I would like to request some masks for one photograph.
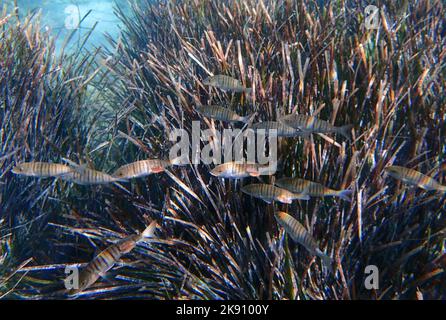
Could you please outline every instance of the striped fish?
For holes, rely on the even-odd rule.
[[[281,225],[294,241],[300,244],[306,248],[312,254],[317,256],[321,258],[323,263],[331,273],[333,271],[332,266],[332,259],[327,255],[321,251],[317,242],[312,236],[305,228],[302,224],[301,224],[294,218],[290,215],[284,212],[276,212],[275,217],[278,223]]]
[[[353,127],[352,125],[348,125],[340,127],[333,126],[327,121],[321,120],[313,116],[310,116],[298,114],[291,114],[279,118],[279,121],[285,125],[310,133],[337,133],[343,135],[345,138],[350,139],[350,132]]]
[[[123,255],[133,250],[137,244],[145,238],[149,238],[153,237],[157,225],[155,220],[140,234],[130,236],[108,247],[97,255],[80,273],[79,278],[78,289],[74,289],[69,292],[71,294],[75,294],[85,290],[95,283],[98,279],[106,274]]]
[[[114,177],[106,173],[83,167],[78,168],[74,168],[72,172],[61,177],[63,180],[74,183],[82,185],[91,185],[106,184],[118,182],[126,182],[127,180],[120,178]]]
[[[416,186],[428,191],[437,191],[446,192],[446,186],[442,185],[434,179],[415,170],[399,166],[390,166],[385,168],[386,172],[391,176],[408,184]]]
[[[248,94],[250,93],[252,89],[244,87],[241,81],[225,75],[217,75],[206,78],[203,82],[204,85],[209,86],[216,87],[220,89],[225,90],[237,92],[244,92]]]
[[[73,170],[72,168],[66,165],[62,164],[51,163],[41,162],[28,162],[26,163],[22,163],[16,164],[12,171],[15,174],[33,177],[45,178],[50,177],[59,177],[67,174],[72,172]]]
[[[235,112],[227,108],[222,107],[214,105],[208,106],[197,106],[196,108],[199,113],[206,117],[221,121],[232,122],[244,122],[244,123],[248,122],[252,115],[244,116],[239,115]]]
[[[346,201],[351,202],[351,198],[352,190],[335,190],[328,188],[321,184],[307,180],[302,179],[298,178],[292,178],[286,177],[280,179],[276,181],[276,185],[280,187],[288,190],[295,193],[301,193],[306,194],[312,197],[318,197],[333,196],[338,197]]]
[[[122,166],[115,171],[113,175],[114,177],[127,179],[136,178],[147,176],[156,173],[160,173],[165,171],[165,169],[173,165],[171,161],[167,160],[153,159],[144,160],[138,161]]]
[[[277,136],[280,137],[294,137],[305,136],[309,134],[297,129],[293,128],[283,124],[284,123],[272,121],[266,121],[264,122],[256,123],[251,126],[250,129],[254,130],[256,132],[259,130],[265,130],[265,135],[268,135],[270,130],[276,130],[277,132]]]
[[[228,162],[219,165],[209,172],[214,176],[231,179],[239,179],[249,177],[257,177],[261,175],[266,174],[273,173],[269,165],[263,165],[251,163],[232,162]]]
[[[257,198],[261,199],[268,203],[272,203],[273,201],[277,201],[283,203],[291,204],[293,200],[299,199],[302,200],[309,200],[309,196],[301,194],[296,194],[284,189],[279,188],[272,185],[266,184],[252,184],[241,187],[241,191],[245,193]]]

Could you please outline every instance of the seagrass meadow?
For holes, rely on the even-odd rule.
[[[427,174],[446,186],[446,5],[440,0],[400,1],[221,0],[143,1],[129,1],[130,9],[115,8],[122,25],[120,38],[108,37],[109,46],[95,50],[79,45],[77,51],[56,52],[53,38],[42,30],[38,16],[18,16],[5,9],[0,17],[0,296],[5,299],[328,299],[446,299],[446,194],[410,186],[386,174],[385,168],[391,165],[405,166]],[[192,121],[201,121],[201,128],[217,131],[236,126],[204,117],[197,112],[198,105],[222,105],[244,116],[256,113],[254,121],[275,121],[290,113],[314,115],[337,126],[352,124],[351,139],[327,133],[312,134],[307,138],[278,138],[279,171],[273,176],[227,180],[209,174],[215,165],[195,164],[179,166],[143,178],[101,186],[82,186],[59,179],[39,179],[16,176],[10,171],[16,163],[27,161],[61,162],[64,158],[108,173],[136,160],[167,159],[174,143],[167,138],[176,127],[192,132]],[[65,267],[84,267],[95,255],[120,239],[142,232],[153,220],[158,223],[154,238],[139,244],[93,285],[73,298],[64,289]],[[352,202],[330,197],[269,204],[242,193],[241,188],[250,183],[273,183],[282,177],[301,177],[338,190],[352,189]],[[321,260],[293,240],[274,219],[275,211],[284,211],[298,220],[317,239],[320,249],[333,259],[333,273],[324,268]],[[204,85],[205,78],[222,73],[239,80],[251,91],[234,93]],[[367,289],[365,267],[373,265],[379,269],[379,288]],[[371,3],[379,8],[377,28],[367,28],[369,20],[364,10]]]

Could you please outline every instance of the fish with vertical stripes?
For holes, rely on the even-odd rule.
[[[216,75],[207,78],[203,80],[203,84],[207,86],[210,86],[225,90],[237,92],[244,92],[248,94],[253,90],[245,87],[240,80],[232,78],[232,77],[224,75]]]
[[[300,244],[306,248],[312,254],[320,257],[323,263],[327,268],[331,272],[333,272],[332,263],[332,259],[327,255],[321,251],[317,242],[309,232],[305,228],[299,221],[290,215],[284,212],[276,212],[275,217],[280,226],[281,225],[294,241]]]
[[[277,201],[282,203],[291,204],[293,200],[298,200],[296,199],[305,200],[310,200],[308,195],[293,193],[287,190],[280,188],[274,186],[269,184],[251,184],[242,187],[241,190],[242,192],[257,198],[259,198],[268,203],[272,203],[273,201]]]
[[[15,174],[27,176],[32,177],[46,178],[51,177],[60,177],[70,173],[74,170],[71,167],[63,164],[52,163],[42,162],[25,162],[16,164],[14,168],[11,171]]]
[[[352,190],[334,190],[327,187],[319,183],[303,179],[297,178],[283,177],[285,178],[278,179],[275,184],[280,187],[288,190],[295,193],[299,193],[306,194],[312,197],[322,197],[331,196],[338,197],[346,201],[351,202],[351,198]]]
[[[143,160],[134,162],[126,165],[124,165],[117,169],[113,174],[114,177],[126,179],[137,178],[144,177],[152,174],[164,172],[166,169],[175,164],[175,163],[169,160],[153,159]]]
[[[95,283],[99,278],[104,276],[124,254],[128,253],[134,249],[138,243],[142,241],[146,238],[152,238],[156,229],[157,224],[154,220],[141,234],[133,235],[126,238],[108,247],[93,258],[93,260],[80,272],[79,277],[78,288],[70,290],[69,294],[76,294],[85,290]]]
[[[334,126],[327,121],[321,120],[314,116],[303,115],[299,114],[290,114],[279,118],[279,121],[285,125],[289,126],[293,128],[301,130],[308,133],[337,133],[342,135],[349,140],[350,138],[350,132],[354,125],[347,125],[339,127]]]
[[[272,174],[272,170],[269,165],[264,165],[252,163],[232,162],[228,162],[219,165],[210,171],[210,174],[217,177],[231,179],[239,179],[249,177],[258,177],[261,175],[267,175]]]
[[[65,175],[61,176],[61,179],[70,182],[82,185],[89,185],[108,184],[118,182],[126,182],[126,179],[118,178],[110,175],[104,172],[99,171],[84,167],[74,168],[73,171]]]
[[[251,119],[253,115],[243,116],[238,115],[238,114],[230,109],[223,107],[215,105],[210,105],[208,106],[196,106],[196,110],[202,115],[206,117],[221,121],[230,122],[242,122],[246,123]]]
[[[93,169],[87,168],[85,164],[80,165],[68,159],[63,158],[63,161],[67,162],[68,164],[73,170],[69,173],[61,177],[61,179],[70,182],[82,185],[90,185],[107,184],[119,182],[127,182],[127,179],[119,178],[110,175],[104,172],[98,171]]]
[[[390,166],[384,169],[389,175],[408,184],[413,185],[428,191],[435,191],[446,192],[446,186],[442,185],[437,181],[431,177],[423,174],[415,170],[404,167],[398,166]]]

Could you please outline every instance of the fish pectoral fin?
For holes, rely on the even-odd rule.
[[[88,168],[87,169],[87,164],[81,164],[83,165],[79,165],[74,169],[77,171],[81,173],[84,173]]]
[[[290,204],[292,203],[292,200],[287,197],[283,196],[279,196],[278,195],[277,200],[283,203]]]
[[[150,170],[154,173],[160,173],[165,171],[165,168],[161,166],[156,166],[158,167],[154,167]]]
[[[106,272],[104,273],[99,273],[100,278],[105,282],[109,284],[110,284],[114,281],[113,280],[110,274],[107,274]]]
[[[258,170],[254,169],[251,168],[250,170],[248,167],[247,172],[251,177],[258,177],[260,176],[260,172]]]
[[[75,171],[71,166],[69,166],[70,170],[71,171],[65,172],[63,172],[57,175],[57,177],[65,176],[70,175]]]
[[[85,172],[87,169],[87,165],[85,164],[80,165],[73,166],[69,165],[73,168],[73,170],[81,174]]]
[[[258,172],[252,172],[248,174],[252,177],[260,177],[260,173]]]
[[[63,173],[55,176],[57,178],[65,178],[72,174],[72,172],[65,172],[67,173]]]

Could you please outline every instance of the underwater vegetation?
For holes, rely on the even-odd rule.
[[[8,14],[4,8],[0,20],[0,90],[1,94],[0,115],[0,132],[1,148],[0,161],[1,171],[0,194],[0,240],[1,263],[0,272],[1,296],[7,295],[11,288],[6,281],[22,263],[28,264],[30,257],[51,254],[52,246],[47,242],[54,240],[48,233],[48,225],[52,215],[59,211],[67,189],[48,180],[14,179],[11,171],[16,160],[39,159],[43,161],[54,161],[79,148],[84,150],[89,136],[88,118],[93,108],[88,112],[80,109],[88,108],[90,99],[95,96],[92,90],[87,95],[89,78],[95,71],[93,67],[96,53],[64,55],[58,57],[54,56],[54,42],[47,33],[42,33],[38,17],[30,16],[18,21],[13,13]]]
[[[131,3],[131,11],[115,9],[123,27],[119,40],[108,37],[110,45],[104,49],[55,54],[53,40],[39,28],[39,17],[18,18],[4,11],[0,19],[0,297],[12,299],[73,298],[64,287],[67,267],[107,269],[75,297],[121,299],[446,299],[446,234],[445,184],[446,122],[446,7],[441,0],[401,1],[375,1],[381,9],[379,29],[366,29],[365,1],[245,0],[140,1]],[[135,161],[167,159],[173,143],[167,137],[177,127],[192,133],[192,121],[201,121],[201,128],[214,130],[260,123],[284,130],[278,141],[279,170],[273,175],[259,175],[260,168],[251,165],[231,169],[204,164],[173,166],[168,163],[159,164],[147,175]],[[63,164],[66,158],[85,169],[138,178],[99,186],[77,184],[69,179],[26,177],[12,172],[15,166],[28,162]],[[366,266],[375,265],[379,271],[379,288],[370,290],[365,286]],[[274,198],[286,201],[268,203],[244,193],[245,189],[263,198],[277,192]],[[148,241],[139,241],[140,237],[155,221],[158,226]],[[112,247],[138,238],[117,254]],[[292,190],[304,192],[306,196],[291,202]],[[117,261],[100,256],[107,250]],[[243,179],[224,178],[235,174]]]

